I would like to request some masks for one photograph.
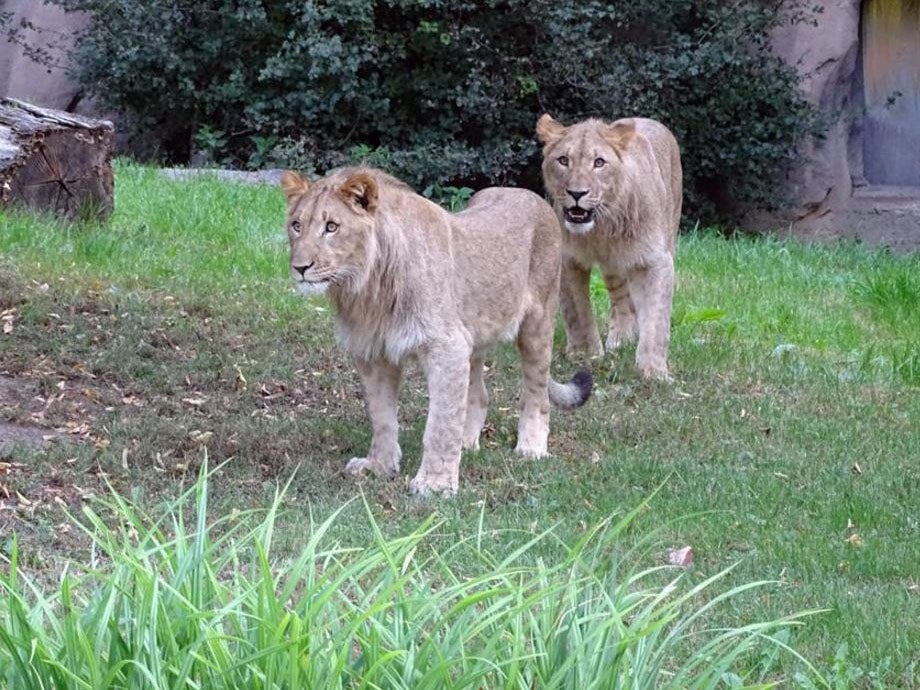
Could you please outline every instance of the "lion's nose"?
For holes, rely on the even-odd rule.
[[[305,275],[305,271],[309,269],[314,265],[315,261],[308,264],[300,266],[292,266],[293,270],[299,273],[303,278]]]
[[[572,197],[576,203],[583,197],[588,194],[588,190],[574,190],[566,189],[566,193]]]

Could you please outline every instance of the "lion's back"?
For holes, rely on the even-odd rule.
[[[459,293],[464,295],[464,311],[469,322],[479,322],[475,329],[481,332],[483,341],[493,340],[501,334],[501,339],[514,334],[526,310],[553,300],[558,287],[558,279],[561,262],[561,232],[555,212],[543,198],[528,190],[519,188],[493,187],[476,192],[465,210],[453,215],[453,256]]]
[[[642,175],[635,182],[648,190],[656,188],[660,182],[665,198],[653,200],[668,210],[675,235],[680,220],[683,192],[683,179],[679,145],[673,133],[662,123],[654,119],[633,117],[637,135],[646,142],[645,146],[636,148],[635,154],[649,158],[641,165]],[[642,179],[646,176],[651,176],[656,179]]]

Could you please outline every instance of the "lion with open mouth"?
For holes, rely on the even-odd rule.
[[[563,227],[563,262],[561,284],[561,301],[567,336],[567,351],[599,356],[604,353],[588,293],[591,268],[598,265],[610,296],[611,309],[605,347],[609,352],[638,337],[636,363],[642,377],[667,379],[675,251],[682,204],[682,171],[678,144],[668,128],[655,120],[639,118],[621,119],[609,124],[598,119],[591,119],[566,127],[546,113],[537,121],[537,135],[544,148],[542,170],[545,187]]]

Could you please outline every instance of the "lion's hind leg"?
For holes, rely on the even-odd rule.
[[[489,397],[484,380],[484,357],[480,354],[474,354],[470,360],[470,370],[466,417],[463,435],[463,448],[470,450],[478,450],[480,435],[486,420]]]
[[[549,429],[550,403],[548,390],[552,349],[553,322],[552,317],[555,308],[525,315],[518,334],[517,345],[521,356],[522,364],[523,385],[516,452],[527,457],[539,458],[547,454],[547,444]]]

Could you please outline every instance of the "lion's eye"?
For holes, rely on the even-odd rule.
[[[330,234],[336,232],[339,228],[339,224],[333,221],[328,221],[325,226],[325,232]]]
[[[295,234],[299,234],[301,231],[302,226],[301,225],[300,221],[295,220],[291,224],[291,229]]]
[[[564,167],[568,167],[569,163],[569,158],[566,156],[560,156],[557,160],[560,165]]]
[[[606,163],[605,159],[599,157],[594,160],[594,167],[596,168],[600,168],[606,165]]]

